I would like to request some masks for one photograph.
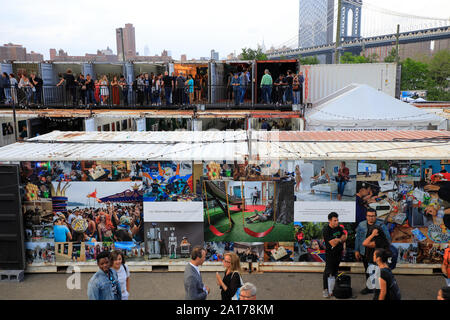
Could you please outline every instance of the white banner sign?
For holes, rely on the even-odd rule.
[[[203,202],[196,201],[194,202],[144,202],[144,222],[203,222]]]
[[[310,201],[296,201],[294,204],[294,221],[299,222],[328,222],[328,214],[332,212],[336,212],[338,214],[340,222],[355,222],[356,218],[356,202],[352,201],[330,201],[326,202]]]

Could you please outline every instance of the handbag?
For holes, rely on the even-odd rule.
[[[240,300],[240,290],[244,283],[243,282],[241,275],[239,273],[240,282],[241,286],[237,289],[235,294],[232,298],[232,300]],[[234,272],[233,273],[234,275]]]
[[[86,85],[84,85],[80,88],[83,90],[86,90],[86,88],[87,90]]]

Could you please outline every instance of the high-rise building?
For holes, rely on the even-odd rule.
[[[135,29],[132,24],[125,24],[125,28],[117,28],[116,31],[117,55],[118,54],[119,61],[132,59],[137,55],[136,52]]]
[[[0,61],[3,60],[8,60],[25,61],[27,60],[27,56],[26,49],[21,45],[14,44],[10,43],[6,44],[2,45],[4,46],[0,46]]]
[[[219,52],[214,51],[216,50],[211,50],[211,60],[217,60],[215,61],[219,60]]]
[[[327,44],[333,42],[334,18],[334,14],[335,0],[300,0],[299,11],[299,27],[298,44],[300,48],[306,48]]]

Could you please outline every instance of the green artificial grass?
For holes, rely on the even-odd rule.
[[[276,223],[274,229],[269,234],[262,238],[257,238],[249,235],[244,231],[242,217],[242,212],[238,213],[232,213],[231,217],[234,222],[234,225],[230,232],[221,237],[214,235],[209,228],[208,220],[206,212],[204,216],[204,238],[206,242],[276,242],[280,241],[287,242],[294,242],[294,224],[292,223],[285,225],[280,223]],[[209,209],[211,223],[222,233],[226,232],[229,228],[229,222],[227,214],[223,214],[223,211],[219,208]],[[271,227],[273,223],[272,219],[271,221],[251,223],[251,224],[246,223],[245,226],[255,232],[263,232]],[[246,218],[254,215],[253,211],[244,214]]]

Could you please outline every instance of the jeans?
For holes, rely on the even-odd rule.
[[[337,181],[338,193],[338,194],[342,196],[344,192],[345,186],[347,182],[348,181],[339,181],[338,183]]]
[[[92,89],[87,89],[86,91],[87,99],[87,103],[90,104],[94,104],[94,90]]]
[[[5,87],[4,92],[6,99],[6,103],[8,103],[12,102],[11,95],[11,90],[10,88],[6,88]]]
[[[240,88],[240,103],[243,104],[244,102],[245,95],[247,90],[247,88],[248,87],[244,86]]]
[[[165,95],[166,105],[171,105],[171,99],[172,91],[172,87],[166,87],[165,89],[164,87]]]
[[[152,102],[153,102],[152,96],[151,87],[145,87],[144,91],[145,99],[147,106],[149,103],[149,99],[151,103]]]
[[[331,276],[337,277],[341,257],[340,253],[334,253],[332,254],[326,253],[326,262],[325,269],[323,273],[323,290],[328,289],[328,277]]]
[[[271,97],[272,87],[269,85],[263,85],[262,88],[262,100],[267,104],[269,104],[271,101]]]
[[[288,101],[293,101],[293,88],[292,86],[288,86],[287,90],[286,88],[285,98],[285,102]]]
[[[239,104],[240,98],[240,88],[238,87],[234,87],[233,89],[234,97],[235,105],[237,106]]]
[[[294,91],[293,94],[293,104],[300,104],[300,91]]]

